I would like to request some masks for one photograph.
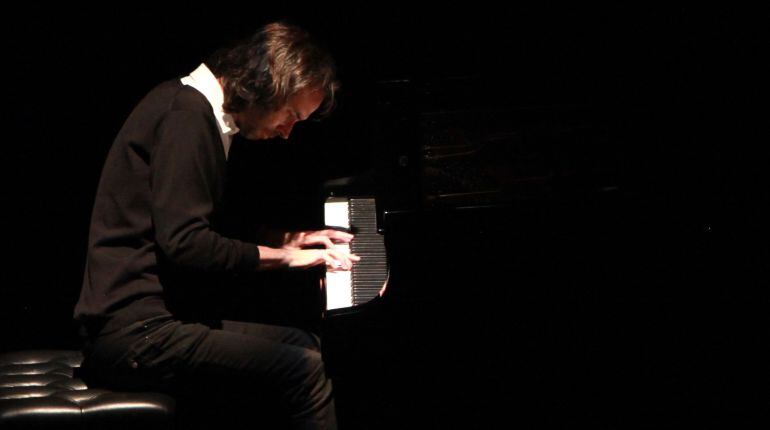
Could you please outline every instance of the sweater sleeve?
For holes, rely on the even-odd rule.
[[[256,245],[224,237],[211,229],[210,221],[224,176],[226,167],[223,154],[219,154],[221,140],[215,128],[203,113],[183,110],[173,110],[166,113],[157,127],[151,157],[150,185],[152,192],[152,216],[156,240],[161,250],[171,262],[183,267],[208,271],[227,271],[248,272],[256,270],[259,260],[259,252]]]

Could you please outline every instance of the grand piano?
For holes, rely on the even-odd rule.
[[[272,224],[287,228],[317,228],[330,225],[355,231],[354,251],[365,256],[357,271],[332,287],[336,274],[319,271],[261,274],[262,279],[239,280],[240,292],[228,307],[234,317],[304,327],[322,334],[327,371],[334,380],[340,428],[434,428],[457,425],[478,428],[520,425],[531,429],[583,424],[606,425],[647,424],[716,412],[699,402],[724,388],[697,378],[709,365],[697,358],[704,338],[703,308],[692,308],[721,274],[713,250],[717,241],[709,218],[694,205],[673,203],[663,171],[649,174],[648,135],[639,127],[645,116],[609,106],[551,104],[512,106],[477,97],[484,84],[469,78],[424,82],[403,79],[378,82],[368,93],[366,116],[344,109],[328,126],[307,130],[308,145],[300,129],[297,146],[234,144],[230,161],[232,213],[248,214],[230,223],[234,235],[252,237],[254,224]],[[285,157],[302,176],[254,199],[253,184],[281,173],[282,163],[255,171],[251,164],[266,157]],[[360,213],[340,223],[339,205]],[[318,292],[318,278],[326,278],[326,290]],[[271,216],[265,207],[281,208]]]

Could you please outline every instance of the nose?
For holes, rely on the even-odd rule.
[[[282,125],[277,128],[277,130],[279,134],[284,140],[288,139],[291,132],[296,121],[292,121],[290,122]]]

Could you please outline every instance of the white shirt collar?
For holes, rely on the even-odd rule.
[[[224,94],[221,85],[209,68],[204,64],[202,64],[188,76],[181,79],[182,84],[193,87],[204,95],[211,105],[222,136],[226,155],[229,151],[231,136],[239,132],[239,128],[236,125],[233,118],[230,114],[224,112],[222,106],[224,102]]]

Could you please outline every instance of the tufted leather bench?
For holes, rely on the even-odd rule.
[[[152,430],[170,429],[174,427],[175,400],[161,393],[118,392],[102,389],[91,389],[76,375],[83,358],[79,351],[56,350],[30,350],[0,354],[0,426],[3,430],[19,428],[96,429],[133,429]]]

